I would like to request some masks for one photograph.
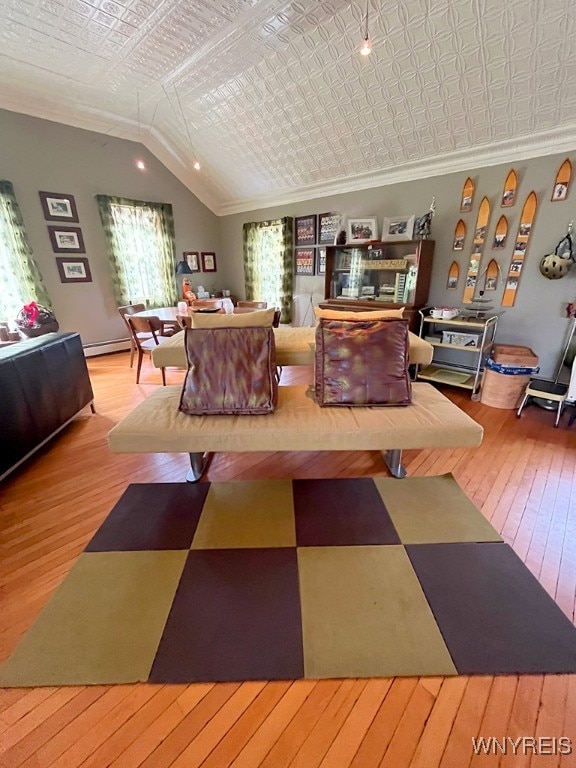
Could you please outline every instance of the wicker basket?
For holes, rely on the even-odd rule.
[[[508,375],[487,369],[485,369],[483,376],[480,397],[480,402],[489,406],[502,409],[514,409],[518,407],[532,375]]]

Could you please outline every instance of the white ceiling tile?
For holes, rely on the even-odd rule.
[[[364,28],[365,2],[341,0],[6,0],[0,7],[0,57],[10,63],[7,86],[11,107],[42,115],[38,101],[52,119],[59,108],[64,122],[69,114],[86,114],[86,128],[108,123],[107,130],[128,135],[135,122],[137,92],[141,95],[142,120],[147,126],[153,115],[156,134],[189,167],[193,153],[202,161],[203,173],[181,176],[201,198],[206,189],[215,209],[241,206],[265,197],[268,205],[275,195],[298,197],[300,187],[352,181],[361,174],[399,173],[403,164],[426,163],[464,151],[472,164],[475,151],[497,153],[501,145],[519,138],[541,150],[543,135],[570,136],[576,119],[576,32],[572,0],[506,0],[407,0],[389,5],[369,0],[369,29],[375,45],[370,58],[357,55]]]

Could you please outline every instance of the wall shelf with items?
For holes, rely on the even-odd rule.
[[[342,308],[348,310],[371,310],[406,307],[404,317],[409,320],[411,330],[418,332],[418,308],[424,306],[428,298],[434,248],[434,242],[429,240],[399,241],[359,243],[326,247],[325,301],[319,305],[326,308]]]
[[[495,340],[498,318],[498,314],[491,314],[483,317],[459,315],[450,319],[435,318],[430,315],[430,308],[425,308],[419,311],[421,319],[420,326],[420,336],[435,347],[433,362],[429,365],[415,372],[418,379],[455,386],[471,390],[473,396],[478,393],[486,360],[489,356]]]

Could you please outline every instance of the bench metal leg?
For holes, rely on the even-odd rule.
[[[191,468],[186,476],[186,481],[192,483],[199,481],[206,470],[207,469],[213,454],[211,453],[189,453]]]
[[[391,449],[384,452],[382,452],[383,458],[389,470],[394,477],[401,479],[405,478],[407,474],[401,462],[402,458],[402,449]]]

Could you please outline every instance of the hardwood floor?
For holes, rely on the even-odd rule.
[[[491,766],[576,766],[576,676],[552,676],[337,680],[228,684],[102,686],[0,690],[0,767],[91,767],[202,768],[377,768],[455,768]],[[109,454],[105,437],[111,426],[160,383],[160,372],[145,363],[140,386],[124,352],[88,361],[95,393],[97,413],[82,415],[34,458],[0,485],[0,660],[10,653],[129,483],[182,481],[188,468],[186,456]],[[405,451],[405,465],[410,475],[433,475],[452,471],[461,486],[524,561],[570,619],[574,622],[576,577],[576,427],[553,428],[553,414],[535,407],[526,409],[519,421],[513,411],[497,410],[471,401],[466,391],[447,388],[445,393],[485,427],[485,439],[480,449]],[[217,455],[209,468],[208,480],[363,476],[388,475],[378,452],[227,454]],[[564,756],[473,756],[471,736],[565,736],[572,739],[575,754]],[[284,369],[283,383],[309,381],[309,369]],[[168,383],[180,383],[183,373],[169,368]]]

